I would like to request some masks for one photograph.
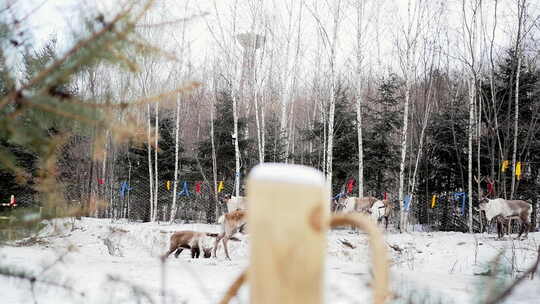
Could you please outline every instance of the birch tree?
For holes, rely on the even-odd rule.
[[[468,142],[468,218],[468,231],[472,233],[472,207],[473,185],[473,139],[476,128],[475,108],[477,91],[477,77],[479,69],[478,41],[477,37],[478,33],[478,16],[481,10],[481,0],[462,0],[463,30],[466,53],[467,53],[465,61],[468,68],[468,76],[467,80],[469,104],[469,119]],[[467,9],[467,3],[469,3],[469,7]]]
[[[328,126],[327,161],[326,166],[327,164],[326,174],[329,185],[332,185],[332,170],[333,150],[335,107],[337,95],[336,88],[337,81],[336,76],[336,59],[338,32],[341,19],[341,0],[339,0],[334,5],[332,16],[333,22],[332,35],[332,39],[330,43],[330,56],[329,60],[330,68],[330,86],[331,94],[329,111]]]
[[[410,179],[409,190],[411,197],[408,208],[410,210],[415,200],[417,190],[416,185],[420,162],[424,152],[424,147],[426,131],[433,109],[435,101],[433,97],[435,93],[433,87],[435,79],[434,71],[439,70],[441,42],[442,22],[443,16],[446,11],[443,4],[435,10],[429,10],[427,14],[429,16],[426,20],[426,26],[429,30],[423,31],[421,35],[422,45],[418,47],[421,54],[419,60],[419,65],[422,69],[423,75],[422,79],[426,87],[423,91],[423,96],[417,102],[412,117],[419,117],[420,123],[413,129],[420,130],[413,172]],[[406,217],[406,224],[408,224],[408,217]]]
[[[367,25],[363,25],[363,21],[365,17],[365,1],[356,1],[356,16],[357,14],[356,31],[357,48],[356,53],[356,85],[357,89],[356,96],[356,109],[358,150],[358,197],[364,197],[364,192],[363,148],[362,127],[362,87],[363,89],[362,80],[363,48],[363,32],[366,32]]]
[[[400,203],[400,231],[406,231],[406,217],[404,207],[404,191],[405,169],[407,152],[408,136],[409,107],[411,96],[411,90],[414,79],[415,69],[415,60],[417,43],[421,33],[425,5],[424,1],[418,0],[414,4],[409,0],[407,3],[407,20],[405,25],[399,30],[400,34],[396,41],[398,51],[399,61],[404,81],[404,101],[403,127],[400,141],[401,143],[401,154],[400,165],[399,182],[398,199]]]
[[[177,194],[178,186],[179,152],[179,142],[180,120],[180,107],[182,100],[180,94],[176,96],[175,119],[175,161],[174,168],[173,189],[173,193],[171,209],[170,214],[170,222],[173,222],[176,216],[177,210]],[[184,54],[185,42],[185,34],[186,26],[182,24],[182,29],[179,43],[180,45],[180,62],[178,66],[179,71],[180,79],[182,79],[182,71]],[[189,1],[187,1],[185,5],[184,10],[186,13]]]
[[[355,74],[356,90],[355,94],[356,100],[356,122],[357,130],[358,152],[358,197],[364,197],[364,178],[363,133],[362,114],[363,96],[364,82],[363,78],[364,74],[366,53],[364,51],[366,37],[369,30],[369,27],[378,13],[380,6],[383,1],[373,1],[372,3],[373,7],[371,9],[372,11],[369,17],[366,13],[366,0],[358,0],[355,2],[356,10],[356,65]],[[375,28],[379,28],[376,23]],[[378,22],[377,18],[374,23]]]
[[[211,98],[210,121],[210,133],[212,156],[212,163],[213,183],[213,187],[214,199],[216,206],[216,218],[219,218],[218,212],[219,212],[217,207],[218,203],[218,197],[217,164],[216,149],[215,142],[214,121],[214,117],[215,105],[217,97],[217,79],[213,78],[213,90]],[[216,77],[216,73],[214,69],[214,77]],[[215,70],[216,63],[214,63],[214,68]]]
[[[489,42],[487,41],[483,44],[488,45],[489,43],[489,48],[487,49],[490,68],[489,73],[490,96],[491,106],[491,114],[493,121],[494,126],[493,131],[496,138],[491,139],[492,143],[491,154],[491,178],[495,179],[496,168],[498,168],[498,164],[495,164],[496,157],[495,156],[495,143],[496,141],[499,153],[499,159],[504,159],[504,154],[500,136],[499,133],[499,127],[497,111],[497,107],[495,95],[495,89],[494,76],[495,72],[494,49],[495,40],[496,32],[498,21],[498,16],[497,12],[498,8],[498,1],[496,0],[494,3],[492,19],[493,24],[491,30],[491,35],[489,38]],[[478,186],[478,193],[480,193],[480,183]]]
[[[278,52],[280,55],[279,65],[280,65],[279,77],[280,89],[280,113],[279,140],[280,154],[284,162],[288,162],[290,145],[289,141],[290,137],[290,133],[288,129],[290,115],[288,115],[288,108],[291,104],[295,90],[296,78],[297,78],[298,58],[301,44],[302,12],[305,1],[297,1],[292,0],[282,3],[283,7],[277,6],[274,1],[274,10],[284,10],[286,14],[281,22],[285,32],[281,33],[283,36],[274,40],[278,45]],[[281,27],[277,26],[273,29],[277,31]],[[295,8],[295,3],[298,3],[298,9]],[[296,42],[294,37],[296,32]],[[278,23],[277,19],[274,23]]]
[[[215,19],[215,24],[211,24],[210,21],[205,18],[207,28],[214,41],[217,45],[217,51],[224,56],[225,68],[224,75],[226,78],[228,89],[231,93],[233,104],[233,133],[231,136],[233,142],[235,154],[235,181],[234,196],[240,196],[240,157],[238,123],[238,112],[239,102],[242,101],[242,90],[240,90],[240,81],[242,77],[242,69],[238,68],[240,59],[238,53],[236,41],[237,33],[237,8],[238,3],[235,1],[230,8],[231,15],[229,25],[223,22],[217,2],[214,0],[213,4]]]
[[[516,64],[515,89],[515,102],[514,125],[513,147],[512,154],[512,177],[510,199],[513,199],[515,192],[516,187],[516,183],[517,149],[517,142],[519,130],[519,95],[520,87],[519,89],[521,67],[523,31],[527,7],[527,0],[517,0],[517,19],[518,23],[516,35],[515,40],[515,54],[517,63]]]
[[[337,44],[339,27],[341,20],[341,0],[336,1],[332,5],[328,0],[326,3],[331,11],[332,27],[331,36],[329,36],[328,32],[316,10],[309,9],[316,22],[323,41],[328,47],[329,59],[329,70],[330,94],[328,115],[323,114],[323,118],[327,118],[327,130],[324,135],[325,141],[325,157],[324,172],[329,185],[332,185],[332,169],[333,149],[334,121],[336,94],[336,60]]]

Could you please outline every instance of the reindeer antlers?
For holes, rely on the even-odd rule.
[[[481,183],[484,179],[484,177],[481,177],[479,180],[478,176],[475,175],[474,178],[477,184]]]

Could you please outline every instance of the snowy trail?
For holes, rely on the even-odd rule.
[[[108,220],[86,218],[81,221],[76,220],[74,230],[69,221],[59,222],[44,229],[40,234],[46,242],[27,247],[0,246],[0,266],[15,265],[38,273],[63,253],[70,250],[61,261],[45,272],[44,279],[63,281],[78,291],[84,292],[85,296],[70,295],[60,289],[37,284],[34,292],[39,303],[134,303],[134,293],[145,290],[155,303],[217,303],[230,283],[248,264],[248,241],[244,236],[241,242],[230,242],[232,262],[224,260],[222,250],[218,252],[219,259],[190,259],[187,249],[177,260],[172,256],[166,261],[166,299],[162,299],[161,261],[158,257],[166,251],[171,231],[190,229],[201,231],[216,232],[219,227],[211,225],[162,225],[154,223],[112,223]],[[485,266],[502,249],[507,248],[501,259],[513,263],[521,272],[533,263],[536,249],[540,243],[540,233],[531,233],[528,240],[518,242],[494,240],[493,235],[473,235],[451,232],[386,234],[386,242],[402,251],[389,249],[392,261],[392,286],[395,293],[400,296],[395,302],[403,302],[410,296],[422,303],[472,303],[478,293],[484,290],[479,284],[488,277],[475,275],[485,271]],[[348,230],[332,230],[328,235],[329,240],[325,282],[326,303],[364,303],[370,299],[370,290],[368,285],[371,280],[368,243],[365,235],[353,233]],[[34,303],[29,283],[0,276],[0,292],[2,303]],[[508,303],[540,303],[540,281],[537,276],[533,281],[529,280],[519,288]],[[111,256],[103,239],[108,239],[120,256]],[[247,302],[248,288],[241,288],[240,299],[243,304]],[[357,248],[351,250],[339,240],[345,240]]]

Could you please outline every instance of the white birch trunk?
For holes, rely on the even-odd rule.
[[[332,177],[333,169],[332,171],[333,153],[334,125],[336,96],[336,82],[335,61],[336,57],[337,35],[339,25],[340,17],[340,11],[341,1],[338,1],[336,9],[334,13],[333,20],[333,32],[331,44],[330,56],[330,60],[331,94],[328,123],[328,138],[326,172],[327,181],[332,189]]]
[[[511,192],[510,199],[513,199],[515,192],[516,176],[517,154],[517,143],[519,127],[519,89],[521,66],[521,40],[523,39],[522,34],[522,28],[525,16],[526,16],[526,0],[518,0],[518,26],[516,40],[515,53],[517,57],[516,77],[515,86],[515,102],[514,125],[513,147],[512,158],[512,175]]]
[[[263,103],[261,106],[261,128],[262,126],[261,135],[261,145],[262,153],[261,151],[263,163],[265,159],[265,150],[266,140],[266,136],[265,129],[266,131],[265,124],[265,112],[264,110],[265,108]]]
[[[469,26],[466,16],[465,1],[462,4],[466,37],[467,40],[466,45],[470,54],[469,62],[468,63],[470,70],[470,75],[468,79],[469,93],[469,115],[468,158],[468,217],[469,215],[468,224],[469,232],[473,233],[472,208],[473,186],[473,178],[472,174],[473,170],[473,166],[472,162],[473,158],[473,137],[476,130],[475,105],[477,87],[477,60],[478,56],[477,51],[477,34],[478,30],[477,19],[478,14],[481,9],[481,1],[473,0],[471,8],[471,22]]]
[[[294,120],[293,123],[291,127],[291,136],[292,134],[291,142],[292,140],[291,149],[291,154],[294,156],[295,152],[295,140],[296,136]],[[291,163],[295,164],[295,160],[294,157],[291,159]]]
[[[154,207],[154,197],[153,192],[154,194],[153,177],[152,155],[151,132],[151,111],[150,104],[147,105],[148,115],[147,121],[148,125],[148,141],[147,145],[148,151],[148,160],[149,176],[150,198],[149,203],[150,201],[150,221],[153,221]]]
[[[154,211],[153,220],[151,221],[156,221],[159,209],[158,211],[158,194],[159,190],[158,167],[158,147],[159,125],[159,119],[158,115],[159,111],[159,103],[155,103],[155,142],[154,155],[155,159],[154,163],[155,167],[155,175],[154,173],[155,180],[154,187],[155,185],[154,198]]]
[[[217,173],[217,161],[215,145],[214,121],[214,109],[215,105],[214,102],[216,97],[214,93],[214,95],[212,99],[212,107],[210,111],[210,133],[212,152],[212,162],[213,180],[214,188],[213,186],[214,194],[214,200],[216,204],[216,211],[215,209],[216,220],[219,216],[218,199],[218,191],[217,186],[218,188]]]
[[[411,91],[410,85],[409,74],[405,78],[405,100],[403,122],[403,128],[401,138],[401,155],[400,162],[399,185],[399,190],[400,214],[400,231],[407,231],[406,223],[406,219],[404,207],[404,182],[405,166],[407,150],[408,132],[408,125],[409,107]],[[409,70],[409,56],[409,52],[407,52],[407,73]]]
[[[475,131],[475,114],[474,114],[476,87],[474,78],[471,77],[468,81],[469,83],[469,125],[468,148],[468,191],[469,213],[469,219],[468,224],[469,228],[469,232],[472,233],[472,203],[471,205],[473,191],[473,187],[472,182],[473,178],[472,176],[473,166],[472,162],[473,158],[473,149],[472,145],[473,141],[473,135]]]
[[[237,99],[236,92],[233,92],[233,109],[234,131],[234,137],[235,159],[235,196],[239,196],[240,194],[240,154],[238,138],[239,137],[238,130],[238,126]]]
[[[295,128],[294,113],[294,103],[291,103],[291,107],[289,115],[289,131],[288,133],[289,137],[287,141],[287,142],[286,154],[288,159],[291,154],[294,155],[294,132]],[[294,159],[291,159],[291,163],[294,163]]]
[[[279,143],[280,155],[282,152],[283,161],[286,162],[288,157],[287,153],[284,149],[288,144],[287,121],[288,121],[287,116],[287,107],[289,99],[288,87],[285,83],[285,85],[282,89],[281,96],[281,105],[280,112],[281,110],[280,130],[279,139],[280,137]]]
[[[257,145],[258,151],[259,163],[263,163],[264,161],[264,156],[262,146],[261,125],[259,117],[259,110],[258,103],[259,95],[259,91],[257,88],[257,92],[254,95],[254,105],[255,111],[256,125]]]
[[[363,57],[362,50],[363,45],[362,38],[362,32],[363,6],[365,2],[363,0],[361,3],[357,3],[357,31],[356,35],[357,41],[357,52],[356,57],[357,61],[356,78],[356,84],[357,88],[356,97],[356,123],[357,129],[358,151],[358,197],[364,197],[364,175],[363,152],[362,116],[362,55]]]
[[[414,196],[415,192],[416,180],[419,164],[422,154],[425,134],[425,130],[426,130],[429,119],[431,109],[430,98],[428,97],[428,103],[426,111],[424,115],[424,118],[422,122],[422,127],[420,136],[420,140],[417,154],[416,158],[415,165],[412,177],[411,188],[411,195]],[[409,210],[412,205],[412,198],[409,204]],[[431,82],[430,84],[430,88],[429,89],[431,93]],[[431,94],[429,92],[428,96]]]
[[[404,190],[405,168],[406,157],[407,155],[409,108],[411,92],[411,81],[413,76],[412,69],[413,71],[412,63],[416,39],[413,32],[413,14],[411,14],[411,0],[408,1],[407,30],[405,38],[406,42],[404,63],[403,70],[405,84],[405,99],[403,121],[403,127],[400,142],[401,146],[400,165],[399,181],[398,198],[400,206],[400,231],[407,231],[407,219],[404,208]]]
[[[177,199],[177,189],[178,181],[179,147],[179,130],[180,108],[180,96],[177,96],[176,105],[176,111],[175,134],[175,163],[173,187],[173,197],[171,209],[170,214],[170,220],[171,224],[174,220],[177,212],[177,205],[176,207]]]
[[[335,107],[335,83],[333,67],[332,65],[331,79],[332,77],[331,84],[331,89],[332,93],[331,94],[329,111],[328,120],[328,136],[327,149],[326,156],[327,154],[326,171],[326,175],[328,182],[331,187],[332,183],[332,176],[333,172],[332,168],[333,154],[334,125]]]
[[[290,9],[288,15],[288,21],[286,37],[286,45],[284,54],[281,56],[284,61],[282,65],[281,78],[281,91],[280,98],[281,102],[280,113],[281,117],[280,121],[279,148],[280,159],[281,157],[283,162],[288,162],[288,157],[286,148],[288,145],[288,138],[289,138],[287,130],[288,129],[287,108],[290,99],[289,92],[290,88],[289,84],[290,78],[290,68],[289,66],[290,62],[289,58],[291,39],[289,39],[291,35],[292,23],[292,15],[293,11],[294,10]]]
[[[323,146],[322,144],[323,150],[323,171],[322,169],[323,173],[327,178],[327,151],[326,147],[327,147],[328,134],[327,129],[328,131],[327,118],[326,103],[322,100],[321,105],[322,110],[321,110],[323,126]]]
[[[515,88],[515,103],[514,124],[514,128],[512,160],[512,175],[511,192],[510,199],[513,199],[515,192],[516,176],[517,154],[517,143],[519,127],[519,93],[520,71],[521,59],[520,50],[518,49],[516,53],[517,59],[516,75]]]

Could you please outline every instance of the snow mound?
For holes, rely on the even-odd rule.
[[[162,302],[162,288],[166,288],[170,303],[217,303],[230,284],[249,265],[249,235],[236,234],[240,241],[228,241],[232,261],[225,260],[223,246],[219,247],[217,259],[192,259],[188,249],[176,259],[171,257],[163,264],[159,257],[168,250],[170,236],[174,231],[191,230],[217,233],[220,225],[193,224],[137,223],[104,219],[84,218],[80,220],[60,219],[48,222],[38,236],[47,242],[29,242],[26,247],[0,247],[0,263],[40,272],[46,269],[51,279],[59,277],[87,295],[80,303],[105,303],[136,302],[131,291],[134,286],[149,293],[154,302]],[[540,243],[540,233],[530,233],[528,240],[518,241],[507,237],[503,240],[497,240],[493,234],[470,234],[455,232],[425,232],[399,233],[386,232],[384,235],[391,267],[392,291],[400,303],[406,302],[421,303],[471,303],[485,296],[488,275],[494,272],[490,265],[495,257],[500,256],[501,265],[499,276],[507,282],[520,275],[535,261],[537,248]],[[324,288],[326,303],[356,303],[370,301],[372,276],[369,240],[365,233],[343,228],[328,230]],[[0,277],[3,303],[33,303],[32,291],[23,284],[15,284],[12,280]],[[511,303],[537,303],[540,299],[539,279],[536,275],[534,280],[527,280],[512,293]],[[44,288],[37,291],[41,303],[73,303],[74,299],[68,295],[62,295],[56,288]],[[240,302],[247,302],[249,287],[243,287],[240,291]],[[54,267],[48,268],[51,263],[56,263]],[[58,260],[66,252],[65,258]],[[164,276],[166,284],[162,285]]]
[[[65,219],[58,219],[47,222],[45,227],[40,231],[39,236],[50,240],[57,246],[66,246],[70,243],[99,254],[133,258],[140,257],[160,257],[168,250],[170,237],[174,232],[184,230],[216,233],[220,230],[218,225],[196,224],[174,224],[117,222],[90,218],[84,218],[78,222]],[[231,256],[246,257],[248,253],[247,238],[240,234],[235,235],[240,241],[229,241],[228,245]],[[218,246],[218,256],[224,256],[223,246]]]

